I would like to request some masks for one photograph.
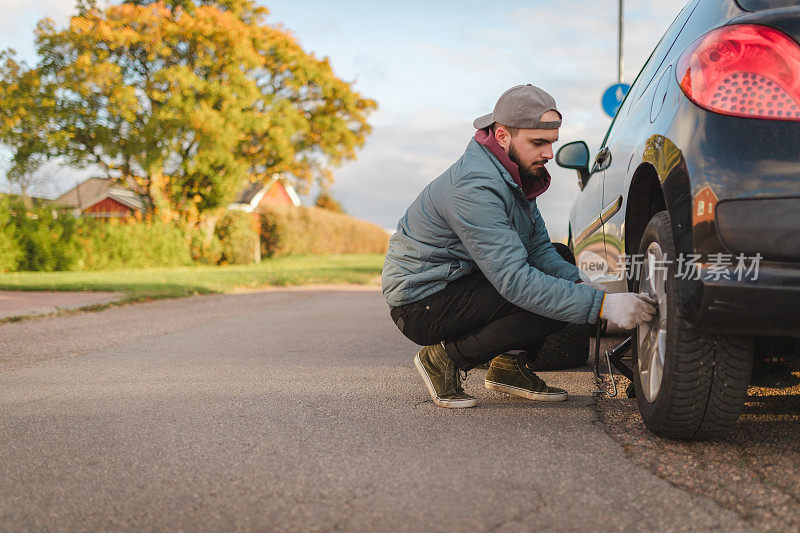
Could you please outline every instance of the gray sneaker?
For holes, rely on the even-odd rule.
[[[442,344],[437,344],[423,347],[414,358],[414,364],[424,381],[432,399],[436,405],[448,408],[463,408],[474,407],[477,403],[476,398],[467,394],[462,387],[459,372],[452,360],[448,357]]]

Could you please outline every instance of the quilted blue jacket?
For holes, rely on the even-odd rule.
[[[546,228],[535,201],[530,202],[508,172],[492,153],[472,138],[462,157],[421,192],[398,223],[397,230],[390,240],[382,274],[382,289],[388,305],[397,306],[412,303],[443,289],[448,283],[480,269],[501,295],[516,306],[547,317],[573,323],[595,323],[602,303],[603,293],[587,285],[573,283],[580,279],[579,270],[561,257],[552,245]]]

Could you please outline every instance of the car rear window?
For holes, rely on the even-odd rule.
[[[737,2],[742,9],[753,12],[786,7],[800,7],[800,0],[737,0]]]

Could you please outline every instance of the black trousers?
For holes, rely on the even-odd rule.
[[[535,358],[548,336],[562,329],[566,323],[535,314],[514,305],[501,296],[481,272],[476,272],[450,283],[442,290],[416,302],[404,306],[390,307],[390,315],[403,334],[412,341],[421,345],[431,345],[442,341],[448,355],[460,369],[465,371],[487,362],[502,353],[511,350],[524,350],[530,362]],[[575,259],[568,247],[560,243],[552,244],[565,260],[575,264]]]

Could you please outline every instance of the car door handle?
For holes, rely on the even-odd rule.
[[[607,169],[609,165],[611,160],[611,153],[608,147],[603,147],[598,153],[595,160],[595,164],[598,170],[602,170]]]

